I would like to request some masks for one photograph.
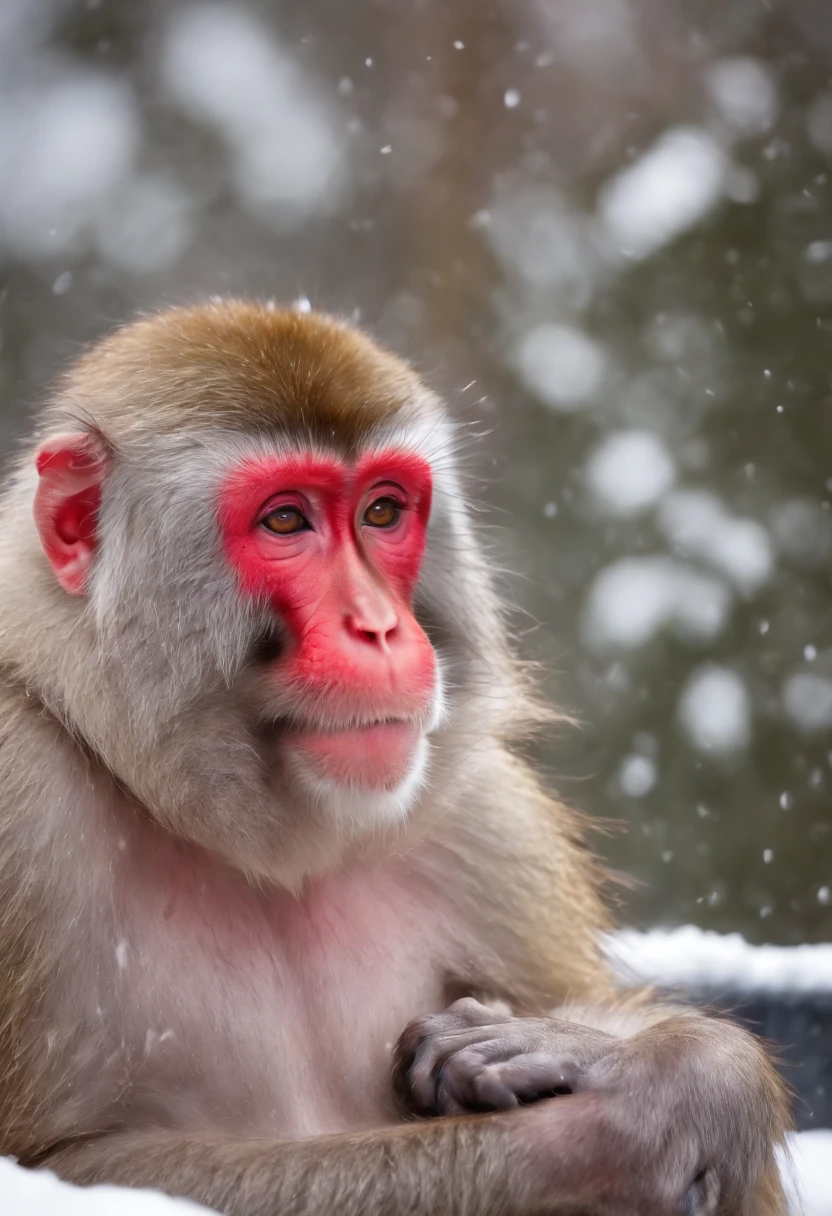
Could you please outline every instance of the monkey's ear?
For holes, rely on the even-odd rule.
[[[34,500],[34,518],[45,553],[61,586],[71,595],[84,595],[88,573],[96,547],[98,514],[101,492],[101,482],[106,468],[107,454],[99,438],[87,432],[58,434],[42,443],[35,454],[35,461],[40,480]]]

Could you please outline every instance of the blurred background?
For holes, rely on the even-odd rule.
[[[0,444],[8,452],[55,371],[91,339],[138,309],[222,292],[307,300],[358,321],[415,363],[481,439],[467,456],[498,560],[507,568],[521,650],[544,664],[548,694],[583,723],[540,745],[540,757],[567,799],[613,824],[596,845],[609,863],[639,880],[623,897],[622,918],[636,926],[696,924],[782,945],[832,940],[832,26],[830,0],[253,0],[246,3],[152,0],[0,0]]]

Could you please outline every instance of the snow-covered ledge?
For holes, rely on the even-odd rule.
[[[720,935],[690,925],[671,930],[653,930],[643,933],[627,928],[609,936],[607,943],[608,957],[622,982],[655,984],[670,988],[681,987],[691,992],[727,990],[753,995],[763,993],[832,994],[832,944],[818,944],[789,947],[749,944],[738,934]]]
[[[679,987],[693,993],[726,991],[748,993],[832,994],[832,945],[810,945],[794,947],[751,946],[738,935],[723,936],[689,926],[671,931],[654,930],[645,934],[625,929],[607,939],[607,952],[619,976],[625,983],[654,983],[667,988]],[[194,1216],[207,1210],[182,1200],[172,1200],[156,1193],[103,1187],[81,1190],[58,1181],[52,1174],[28,1172],[0,1157],[0,1210],[4,1216]],[[793,1198],[793,1216],[832,1216],[832,1131],[816,1130],[790,1137],[789,1158],[783,1165]]]

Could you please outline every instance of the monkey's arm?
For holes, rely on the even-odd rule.
[[[612,1144],[618,1143],[616,1169],[623,1188],[612,1192],[623,1203],[635,1175],[649,1199],[698,1216],[732,1212],[764,1216],[787,1211],[773,1153],[789,1125],[785,1089],[760,1042],[735,1024],[687,1010],[610,1005],[606,1012],[598,1005],[584,1011],[585,1024],[573,1020],[581,1011],[569,1008],[569,1017],[515,1018],[464,998],[445,1013],[419,1019],[409,1025],[397,1048],[396,1084],[401,1096],[421,1115],[445,1115],[477,1110],[503,1110],[560,1094],[550,1106],[571,1106],[576,1096],[593,1095],[600,1099],[599,1118]]]
[[[233,1139],[207,1134],[123,1133],[84,1140],[56,1151],[38,1163],[77,1184],[111,1183],[154,1188],[196,1200],[230,1216],[401,1216],[569,1216],[578,1210],[588,1216],[660,1216],[663,1210],[633,1192],[634,1205],[603,1206],[607,1193],[602,1176],[611,1177],[612,1160],[600,1161],[612,1141],[602,1141],[593,1095],[586,1095],[517,1112],[404,1124],[378,1131],[335,1135],[292,1142]]]

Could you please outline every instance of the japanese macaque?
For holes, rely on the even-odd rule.
[[[603,1216],[726,1213],[767,1216],[784,1210],[773,1154],[788,1121],[784,1092],[761,1044],[733,1023],[617,994],[598,941],[608,922],[576,816],[546,793],[513,749],[544,716],[515,659],[455,466],[455,430],[415,373],[360,333],[330,318],[232,301],[164,312],[123,327],[83,355],[58,386],[9,481],[0,516],[0,1151],[84,1185],[101,1181],[160,1188],[235,1216]]]

